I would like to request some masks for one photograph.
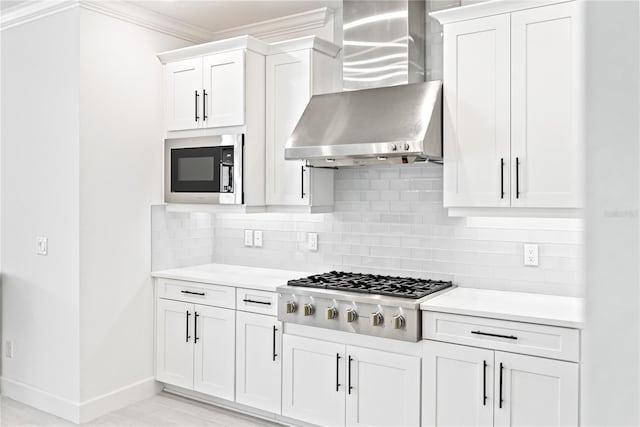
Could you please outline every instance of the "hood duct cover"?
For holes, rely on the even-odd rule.
[[[305,159],[310,166],[321,167],[331,167],[387,163],[405,163],[428,159],[438,160],[442,158],[441,107],[441,81],[430,82],[318,95],[312,97],[287,143],[285,154],[286,160]]]
[[[285,158],[306,160],[309,166],[332,167],[387,163],[407,163],[419,160],[440,160],[442,156],[441,92],[443,84],[439,81],[424,82],[425,34],[425,0],[343,0],[343,78],[344,92],[313,96],[288,141],[285,150]]]

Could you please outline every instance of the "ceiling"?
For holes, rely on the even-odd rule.
[[[323,7],[340,8],[343,0],[242,0],[131,0],[130,3],[202,28],[214,32],[311,10]],[[27,4],[29,0],[0,0],[0,10],[5,11],[11,8]]]

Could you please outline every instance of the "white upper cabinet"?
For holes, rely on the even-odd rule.
[[[248,129],[236,129],[232,132],[246,132],[251,127],[250,131],[260,137],[264,147],[264,77],[265,57],[269,51],[269,45],[249,36],[226,39],[161,53],[157,56],[165,66],[165,108],[166,128],[170,137],[200,136],[216,133],[216,129],[242,126]],[[193,129],[198,129],[199,133],[194,133]]]
[[[434,13],[444,25],[444,206],[456,208],[580,208],[582,196],[582,145],[579,105],[582,78],[580,70],[581,47],[579,6],[573,1],[528,8],[526,3],[504,3],[491,2]]]
[[[200,58],[179,61],[167,64],[165,69],[166,77],[166,117],[168,130],[197,129],[200,125],[200,118],[198,117],[199,101],[199,93],[202,89],[202,62]]]
[[[307,38],[303,45],[300,41],[277,43],[273,53],[266,58],[266,201],[268,205],[290,206],[329,207],[333,205],[333,171],[328,169],[320,169],[306,168],[303,161],[289,161],[284,159],[284,151],[287,141],[295,127],[311,96],[316,94],[340,91],[339,80],[340,64],[336,57],[339,51],[339,47],[316,38]]]
[[[203,127],[216,127],[235,126],[244,124],[245,81],[244,64],[244,50],[239,50],[206,56],[202,59],[203,75],[203,98],[205,107],[202,113]]]
[[[510,155],[509,84],[510,60],[509,15],[500,15],[445,25],[444,30],[444,140],[444,206],[455,206],[509,207],[509,173]]]
[[[512,206],[523,207],[563,207],[570,208],[580,206],[582,176],[581,171],[582,145],[577,127],[579,110],[578,95],[580,90],[579,67],[580,30],[577,21],[577,4],[570,2],[511,13],[511,33],[512,47],[511,70],[512,171],[518,174],[516,184],[512,189]]]

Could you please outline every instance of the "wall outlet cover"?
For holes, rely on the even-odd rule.
[[[316,233],[308,233],[307,235],[308,245],[308,249],[311,251],[317,251],[318,249],[318,234]]]
[[[48,253],[48,239],[45,237],[38,236],[37,238],[36,236],[36,254],[46,256]]]
[[[8,340],[5,343],[5,357],[9,358],[13,358],[13,345],[12,341]]]
[[[537,244],[524,244],[524,265],[529,266],[539,266],[538,246]]]
[[[251,230],[244,230],[244,246],[248,247],[252,247],[253,245],[253,231]]]
[[[254,230],[253,233],[253,246],[259,248],[263,247],[263,232],[260,230]]]

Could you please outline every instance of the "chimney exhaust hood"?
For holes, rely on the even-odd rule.
[[[415,161],[438,160],[442,159],[441,92],[441,81],[429,82],[317,95],[312,97],[287,143],[285,150],[285,160],[297,159],[306,160],[308,165],[318,167],[333,167],[388,163],[410,163]]]
[[[419,160],[442,160],[442,81],[425,82],[425,0],[343,0],[343,78],[344,92],[312,96],[285,147],[285,160],[306,160],[309,166],[332,167],[388,163],[408,163]]]

